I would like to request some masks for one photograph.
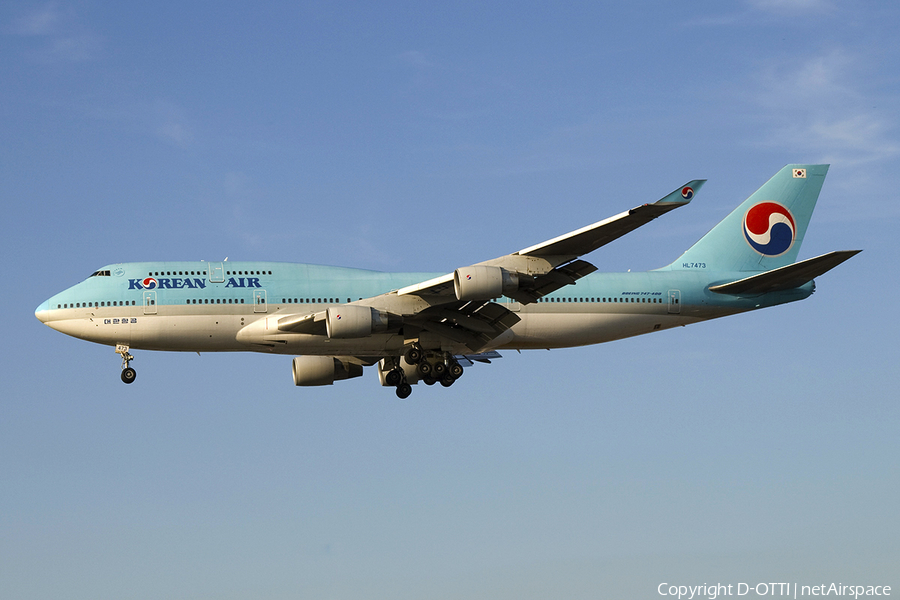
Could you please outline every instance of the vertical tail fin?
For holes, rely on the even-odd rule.
[[[673,263],[666,268],[671,270],[692,269],[701,263],[707,270],[732,271],[764,271],[785,266],[795,262],[829,165],[788,165],[783,168]]]

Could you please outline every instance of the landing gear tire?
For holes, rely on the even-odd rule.
[[[412,388],[409,384],[404,382],[397,386],[396,395],[401,399],[405,399],[409,397],[412,392]]]
[[[385,374],[385,380],[388,385],[393,386],[398,386],[402,382],[403,374],[400,369],[394,369]]]
[[[433,375],[436,379],[440,379],[446,373],[447,369],[446,365],[442,362],[438,362],[431,366]]]
[[[448,370],[448,374],[454,378],[457,379],[463,375],[464,371],[463,367],[459,363],[454,361],[450,366]]]
[[[438,380],[433,377],[429,376],[425,376],[422,380],[425,384],[430,386],[435,384]]]
[[[417,364],[421,361],[422,357],[422,353],[420,349],[414,346],[408,349],[405,354],[405,358],[408,364],[413,365]]]
[[[421,361],[417,366],[417,371],[419,375],[423,378],[432,374],[432,365],[426,361]]]
[[[135,380],[136,376],[136,372],[132,367],[128,367],[123,369],[121,375],[121,380],[126,384],[131,384]]]
[[[444,387],[449,387],[455,383],[456,379],[455,379],[447,373],[440,381],[441,385]]]
[[[121,380],[126,384],[130,384],[136,379],[136,371],[130,367],[130,362],[135,359],[129,352],[129,347],[124,344],[117,344],[114,351],[122,357],[122,367]]]

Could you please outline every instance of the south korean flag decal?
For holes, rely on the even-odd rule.
[[[797,169],[793,169],[793,178],[805,178],[807,177],[806,170],[805,168],[795,168]]]

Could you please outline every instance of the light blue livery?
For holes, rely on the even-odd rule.
[[[815,289],[814,279],[860,251],[839,251],[796,262],[828,165],[787,165],[671,265],[644,273],[601,273],[581,257],[695,198],[705,180],[690,181],[655,203],[646,204],[522,250],[447,273],[390,273],[303,264],[263,262],[155,262],[114,264],[101,268],[86,280],[48,299],[35,310],[38,319],[52,328],[75,337],[112,346],[122,357],[122,380],[130,384],[137,375],[131,365],[133,349],[176,351],[249,351],[293,355],[293,382],[300,386],[325,385],[361,375],[365,366],[375,366],[382,385],[394,387],[399,398],[408,397],[414,383],[452,385],[472,362],[490,362],[503,349],[548,349],[596,344],[807,298]]]

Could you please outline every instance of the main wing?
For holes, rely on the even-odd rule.
[[[472,280],[487,273],[484,267],[499,268],[508,273],[507,277],[493,271],[493,288],[497,287],[496,279],[500,278],[502,291],[491,298],[504,295],[526,304],[534,301],[597,270],[591,263],[577,259],[615,240],[675,208],[688,204],[706,180],[692,180],[656,202],[639,206],[609,218],[507,255],[457,270],[452,273],[398,290],[397,295],[437,296],[460,297],[461,288],[471,287]]]
[[[445,275],[355,303],[399,317],[403,324],[405,338],[415,337],[415,331],[426,331],[476,352],[483,350],[519,321],[519,315],[493,300],[504,295],[522,304],[531,303],[597,270],[595,266],[579,257],[603,246],[666,213],[690,202],[706,180],[692,180],[654,203],[642,205],[609,218],[507,255],[458,269]]]
[[[520,320],[518,314],[494,300],[506,296],[523,304],[533,302],[597,270],[595,266],[579,257],[601,247],[660,216],[689,202],[706,180],[693,180],[654,203],[643,205],[571,232],[507,255],[458,269],[451,273],[397,290],[311,314],[290,314],[278,318],[275,330],[267,334],[277,338],[277,332],[319,335],[343,339],[365,337],[377,333],[402,333],[404,339],[421,340],[424,334],[440,341],[440,345],[459,349],[463,353],[479,353],[495,344],[500,337]]]

